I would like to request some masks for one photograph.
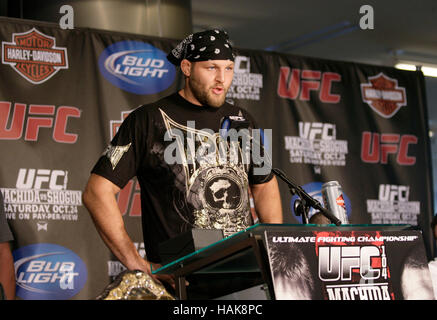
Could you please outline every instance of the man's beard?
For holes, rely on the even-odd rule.
[[[197,81],[197,79],[190,77],[189,82],[190,88],[194,96],[201,104],[217,108],[221,107],[224,104],[228,88],[221,86],[223,89],[222,95],[215,95],[209,90],[207,88]]]

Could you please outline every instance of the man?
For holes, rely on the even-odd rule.
[[[0,283],[3,290],[2,294],[4,294],[6,299],[12,300],[15,299],[15,280],[14,263],[11,251],[9,242],[13,240],[13,236],[7,223],[6,217],[4,211],[4,206],[2,193],[0,191]]]
[[[247,189],[250,184],[257,213],[262,223],[282,223],[282,212],[277,182],[272,174],[254,175],[256,165],[218,161],[218,154],[208,152],[212,140],[217,142],[219,129],[226,117],[232,116],[249,121],[252,128],[256,127],[252,118],[246,111],[226,103],[225,98],[233,77],[234,55],[226,33],[219,30],[211,30],[187,36],[168,56],[169,61],[180,67],[185,77],[185,87],[176,93],[149,105],[139,107],[128,116],[107,149],[94,167],[83,195],[84,204],[90,212],[98,231],[106,244],[120,261],[130,270],[139,269],[151,275],[151,266],[155,269],[159,261],[158,244],[192,228],[212,228],[223,229],[225,236],[244,229],[252,223]],[[115,196],[133,176],[137,176],[141,189],[143,231],[147,260],[140,257],[125,229]],[[171,276],[151,276],[171,283]]]

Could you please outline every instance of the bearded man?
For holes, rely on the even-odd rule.
[[[210,30],[190,35],[168,54],[168,60],[180,68],[185,77],[185,86],[179,91],[154,103],[138,107],[126,118],[108,147],[94,167],[83,195],[83,200],[91,215],[98,231],[107,246],[127,269],[146,272],[155,279],[172,283],[172,276],[152,275],[151,266],[155,269],[161,261],[158,250],[158,244],[193,228],[222,229],[226,236],[245,229],[253,224],[249,201],[249,186],[251,191],[259,221],[265,223],[282,223],[282,211],[277,181],[271,172],[263,175],[253,173],[256,164],[222,160],[217,153],[218,148],[208,148],[220,138],[219,132],[224,120],[233,117],[244,120],[253,128],[257,127],[251,115],[243,109],[225,102],[226,94],[232,82],[234,70],[234,53],[226,32],[219,30]],[[147,260],[140,256],[126,231],[122,217],[116,201],[116,194],[136,175],[141,188],[142,226]]]

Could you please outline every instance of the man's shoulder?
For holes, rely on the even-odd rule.
[[[156,112],[160,109],[162,109],[170,107],[174,105],[174,94],[168,96],[166,96],[157,100],[156,101],[140,105],[136,108],[132,110],[132,113],[137,114],[151,113]]]

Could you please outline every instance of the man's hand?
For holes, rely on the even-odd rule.
[[[175,279],[173,274],[164,274],[160,275],[152,275],[153,279],[158,281],[163,282],[163,281],[167,283],[172,286],[173,289],[175,289]],[[153,263],[151,263],[151,270],[156,270],[162,267],[162,265]]]
[[[139,270],[144,272],[151,276],[154,280],[160,283],[165,282],[172,286],[175,290],[175,282],[174,275],[170,274],[162,274],[158,275],[156,274],[152,274],[152,271],[156,270],[162,267],[162,265],[156,263],[150,262],[142,258],[142,262],[137,266],[139,267],[134,267],[130,270]]]

